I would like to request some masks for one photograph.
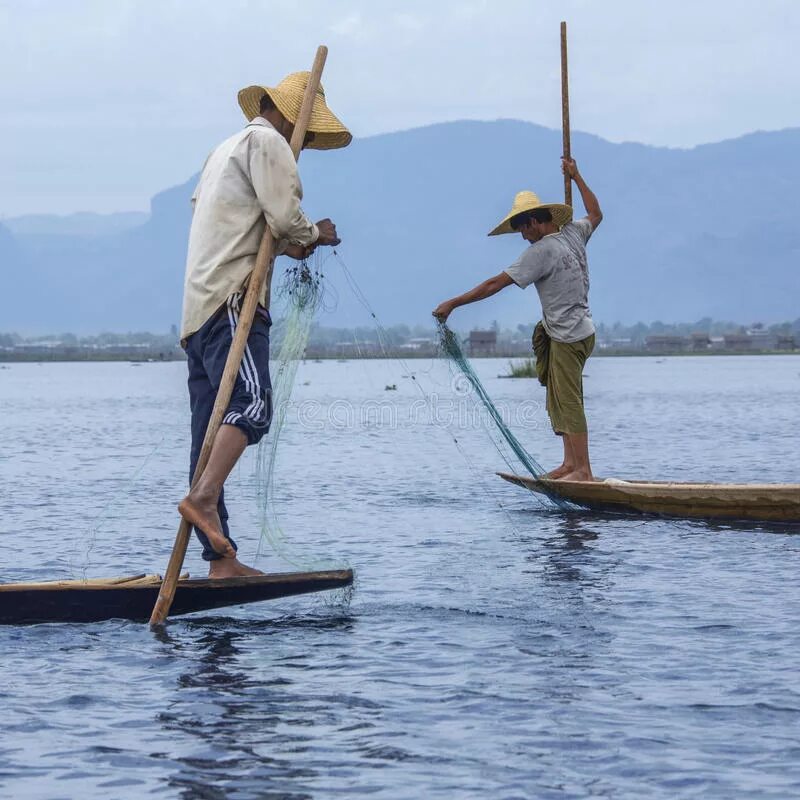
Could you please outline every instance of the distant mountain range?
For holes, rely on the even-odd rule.
[[[68,215],[39,214],[10,218],[0,219],[0,223],[17,236],[56,235],[95,237],[121,232],[145,223],[150,215],[144,212],[123,212],[107,214],[101,214],[90,212],[80,212]]]
[[[589,244],[592,310],[597,321],[689,321],[703,317],[768,322],[800,318],[799,235],[800,129],[788,129],[682,150],[610,143],[590,134],[573,134],[573,153],[604,208],[605,220]],[[505,121],[448,123],[357,140],[345,151],[304,153],[301,162],[308,214],[315,218],[331,216],[345,241],[338,251],[385,324],[429,322],[430,310],[443,299],[463,291],[510,264],[525,245],[518,236],[487,238],[486,234],[507,211],[516,191],[529,187],[545,199],[562,200],[559,132],[528,123]],[[167,330],[179,320],[193,178],[154,197],[149,218],[133,214],[20,217],[0,224],[0,331],[89,333],[104,330]],[[504,328],[539,318],[535,289],[522,292],[513,287],[486,302],[456,311],[452,321],[459,327],[498,321]],[[356,325],[367,317],[350,293],[334,259],[324,267],[338,301],[319,321],[325,325]]]

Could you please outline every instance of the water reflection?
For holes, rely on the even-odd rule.
[[[322,668],[311,641],[320,637],[326,647],[337,649],[344,645],[336,639],[353,631],[355,620],[351,615],[333,617],[252,621],[223,618],[197,618],[173,632],[163,628],[157,638],[188,665],[177,678],[174,700],[169,709],[158,715],[158,722],[179,747],[172,759],[178,769],[167,781],[186,800],[229,797],[312,798],[311,787],[325,771],[318,758],[305,757],[321,729],[335,722],[336,708],[320,695],[320,687],[313,674]],[[273,637],[275,647],[263,646],[265,637]]]
[[[800,524],[796,523],[758,521],[748,520],[685,520],[687,526],[695,532],[707,532],[711,531],[717,533],[735,532],[754,533],[768,533],[785,535],[800,534]]]
[[[557,528],[558,532],[563,540],[563,548],[568,551],[586,549],[586,543],[599,539],[599,533],[590,526],[597,523],[597,515],[581,512],[574,512],[563,516]]]
[[[559,515],[551,534],[536,543],[536,552],[529,555],[527,559],[540,561],[544,557],[545,567],[544,576],[548,581],[594,585],[598,576],[595,570],[587,572],[586,568],[595,565],[593,542],[599,539],[599,532],[595,527],[596,517],[582,512],[572,512]]]

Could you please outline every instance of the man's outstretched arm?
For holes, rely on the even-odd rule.
[[[513,283],[511,277],[505,272],[501,272],[465,293],[442,303],[432,312],[435,317],[442,322],[446,321],[449,315],[455,308],[485,299],[495,294]]]
[[[599,203],[595,195],[588,186],[579,171],[576,162],[572,159],[562,158],[562,171],[570,176],[580,191],[581,197],[587,212],[587,215],[594,230],[599,225],[603,218]]]

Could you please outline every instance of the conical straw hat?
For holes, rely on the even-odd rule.
[[[310,75],[307,71],[291,73],[275,87],[268,87],[257,85],[247,87],[238,92],[238,102],[249,122],[259,115],[261,99],[265,93],[270,97],[281,114],[294,125],[299,115],[305,89]],[[307,145],[311,149],[318,149],[322,150],[346,147],[352,141],[352,135],[327,106],[323,88],[321,83],[315,97],[308,131],[314,133],[314,139]]]
[[[490,236],[518,232],[513,230],[509,221],[518,214],[540,208],[545,208],[549,210],[556,225],[560,228],[572,220],[573,210],[570,206],[557,203],[542,203],[537,195],[531,191],[521,191],[516,194],[511,210],[506,216],[488,235]]]

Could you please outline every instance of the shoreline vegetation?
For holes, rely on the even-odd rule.
[[[509,360],[509,373],[504,375],[500,375],[497,377],[508,378],[537,378],[536,365],[536,358],[528,357],[517,363]]]
[[[770,355],[800,353],[800,322],[800,317],[794,321],[766,326],[758,322],[748,326],[704,319],[694,323],[665,324],[660,322],[630,326],[597,324],[597,342],[593,357],[615,356],[620,357],[648,356],[653,357],[712,355]],[[133,364],[185,360],[177,329],[174,325],[168,333],[105,333],[80,337],[72,333],[24,337],[15,333],[0,333],[0,363],[129,361]],[[380,337],[374,327],[344,328],[314,325],[305,355],[308,360],[332,360],[373,359],[386,357],[433,358],[439,354],[437,331],[433,327],[400,325],[387,328]],[[535,364],[531,350],[532,324],[503,330],[494,322],[487,330],[456,331],[469,358],[508,358],[510,371],[505,377],[535,377]],[[280,345],[284,331],[283,320],[278,320],[271,329],[271,346],[274,352]]]
[[[80,363],[127,362],[133,365],[186,361],[183,351],[179,347],[169,351],[124,350],[117,352],[80,350],[68,352],[55,350],[13,353],[0,352],[0,369],[6,369],[9,365],[17,363]],[[651,352],[643,350],[595,349],[590,358],[618,357],[623,358],[642,357],[660,359],[677,357],[688,358],[703,356],[757,356],[800,355],[800,349],[742,350],[674,351]],[[403,350],[391,349],[386,353],[356,353],[345,355],[318,352],[309,348],[303,356],[303,361],[330,361],[344,363],[353,360],[376,360],[397,358],[410,359],[429,359],[439,357],[439,350],[407,352]],[[509,361],[509,373],[497,375],[503,378],[536,378],[535,360],[522,352],[511,357],[522,358],[520,363]],[[509,353],[497,354],[482,353],[469,356],[473,359],[500,359],[509,357]]]

